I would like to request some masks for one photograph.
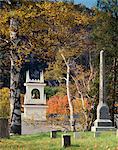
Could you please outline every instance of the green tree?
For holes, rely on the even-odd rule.
[[[48,99],[53,96],[59,91],[58,87],[54,87],[46,86],[45,89],[46,98]]]

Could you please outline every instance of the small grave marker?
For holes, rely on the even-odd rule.
[[[8,123],[8,119],[2,118],[0,118],[0,138],[9,138],[9,130]]]
[[[54,132],[54,130],[50,132],[50,137],[52,138],[56,138],[57,134],[57,133],[56,129]]]
[[[99,137],[101,133],[97,131],[95,132],[94,133],[94,137]]]
[[[77,132],[72,133],[74,134],[74,138],[76,139],[80,138],[80,134],[81,133]]]
[[[62,136],[62,147],[67,147],[71,146],[71,136],[66,134],[65,134],[63,135]]]

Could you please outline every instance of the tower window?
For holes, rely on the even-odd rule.
[[[40,91],[37,89],[33,89],[31,93],[31,95],[32,99],[40,99]]]

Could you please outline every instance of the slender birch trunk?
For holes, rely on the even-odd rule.
[[[69,82],[71,81],[69,81],[70,75],[70,69],[68,61],[67,63],[66,60],[63,54],[61,52],[61,55],[66,65],[67,69],[67,73],[66,82],[67,94],[69,106],[70,112],[70,127],[71,131],[75,131],[75,125],[74,114],[72,102],[70,94]]]
[[[21,134],[21,111],[20,106],[21,108],[20,101],[20,92],[19,83],[20,73],[20,69],[17,65],[16,67],[15,61],[17,60],[17,57],[15,53],[14,54],[12,49],[11,51],[11,73],[10,71],[11,75],[10,89],[11,95],[10,99],[11,113],[11,127],[10,132],[14,134]],[[13,40],[17,40],[17,24],[16,20],[12,18],[10,21],[10,38],[12,43],[15,41]]]
[[[74,112],[73,111],[73,107],[70,94],[69,81],[70,72],[70,68],[71,67],[67,66],[67,77],[66,82],[67,94],[69,106],[70,112],[70,123],[71,131],[75,131],[75,124],[74,121],[75,123],[74,119],[74,115],[73,117]]]

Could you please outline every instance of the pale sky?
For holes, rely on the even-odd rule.
[[[97,0],[74,0],[74,3],[79,4],[79,3],[83,4],[88,7],[90,8],[94,6],[96,6],[97,2]]]

